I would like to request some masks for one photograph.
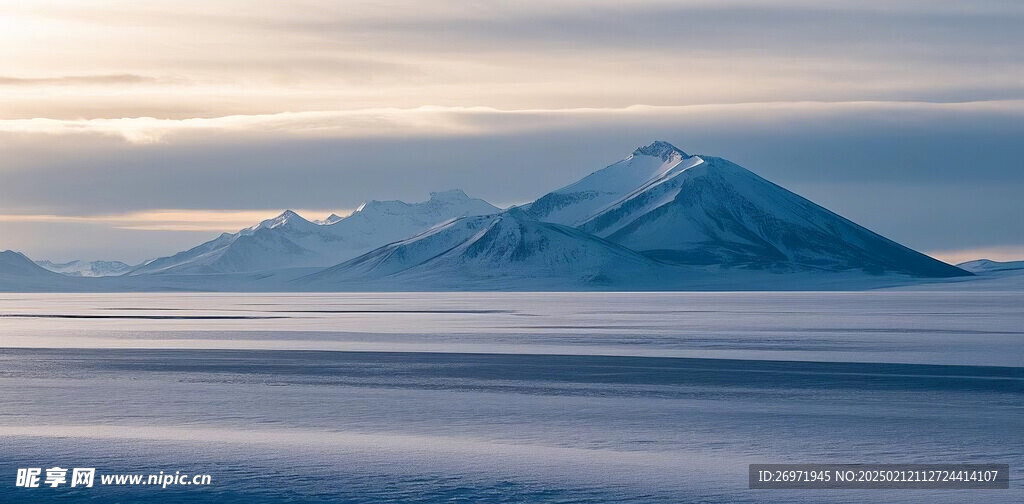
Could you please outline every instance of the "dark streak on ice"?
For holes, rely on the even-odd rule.
[[[817,362],[615,356],[475,354],[402,352],[355,352],[284,350],[142,350],[0,349],[0,359],[32,355],[46,360],[48,354],[65,365],[79,365],[98,370],[174,373],[199,373],[249,375],[280,382],[313,382],[336,385],[444,389],[484,389],[512,382],[518,383],[519,392],[532,393],[533,384],[541,385],[549,393],[575,393],[572,387],[563,388],[556,384],[616,384],[634,386],[739,386],[755,389],[775,388],[833,390],[837,389],[967,391],[1024,393],[1024,368],[1012,367],[833,362]],[[76,364],[69,364],[69,354],[74,354]]]
[[[78,314],[0,314],[0,318],[48,318],[71,319],[118,319],[161,320],[165,319],[178,320],[240,320],[263,319],[279,319],[290,318],[283,316],[256,316],[200,315],[189,316],[185,315],[178,316],[166,315],[100,315]]]

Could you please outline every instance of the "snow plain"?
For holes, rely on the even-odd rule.
[[[4,502],[865,502],[1021,502],[1024,449],[1015,440],[1024,436],[1024,312],[1019,292],[875,291],[854,293],[499,293],[253,294],[25,294],[0,296],[0,362],[0,472],[40,464],[94,465],[107,473],[176,470],[213,473],[214,485],[205,489],[109,488],[84,491],[3,488]],[[1012,465],[1010,491],[748,491],[746,464],[764,462],[998,462]]]

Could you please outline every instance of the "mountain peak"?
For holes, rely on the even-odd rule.
[[[640,155],[658,157],[666,161],[677,154],[683,158],[689,157],[689,155],[668,142],[659,140],[648,145],[637,148],[633,153],[634,156]]]
[[[274,228],[288,224],[303,224],[308,223],[308,221],[292,210],[286,210],[275,218],[262,221],[259,225],[253,227],[252,230],[261,229]]]
[[[519,207],[514,206],[506,210],[501,213],[502,216],[507,216],[511,218],[531,221],[536,220],[533,216]]]
[[[468,195],[461,189],[452,189],[445,191],[430,192],[430,200],[435,201],[465,201],[470,199]]]
[[[340,216],[335,213],[331,213],[330,215],[323,219],[317,219],[310,221],[314,224],[322,226],[326,226],[334,224],[344,219],[345,218]]]
[[[4,258],[10,260],[30,260],[23,254],[19,252],[12,250],[5,250],[0,253],[0,258]]]

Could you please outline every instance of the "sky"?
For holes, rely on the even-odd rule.
[[[459,188],[502,207],[527,202],[629,155],[636,147],[660,138],[690,153],[722,156],[896,241],[951,262],[977,258],[1024,259],[1024,43],[1024,3],[1018,1],[868,0],[546,1],[149,1],[105,0],[0,2],[0,249],[20,250],[35,259],[139,261],[176,252],[293,208],[311,219],[349,212],[367,199],[426,200],[431,191]]]

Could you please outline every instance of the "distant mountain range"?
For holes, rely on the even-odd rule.
[[[980,259],[963,263],[956,265],[960,268],[970,272],[978,274],[1017,271],[1024,271],[1024,261],[1015,261],[1001,262],[984,259]]]
[[[523,206],[503,210],[457,190],[433,193],[427,202],[369,201],[346,218],[334,215],[322,221],[310,221],[291,211],[232,234],[226,234],[185,251],[131,268],[123,263],[39,263],[51,270],[82,277],[120,275],[114,278],[78,278],[96,290],[200,289],[205,290],[450,290],[455,289],[580,290],[760,288],[849,288],[971,276],[971,271],[946,264],[874,233],[722,158],[687,154],[665,141],[637,148],[630,156]],[[9,275],[0,262],[0,289]],[[24,260],[10,258],[16,269],[25,270]],[[28,262],[44,274],[53,273]]]
[[[133,267],[125,263],[118,261],[89,261],[77,260],[65,263],[56,263],[46,260],[34,261],[46,270],[70,276],[83,277],[97,277],[116,276],[124,274],[130,271]]]
[[[350,216],[343,218],[334,215],[318,223],[309,221],[289,209],[279,216],[233,234],[224,233],[220,237],[169,257],[152,260],[132,270],[129,275],[160,274],[194,274],[239,273],[302,267],[327,267],[412,235],[438,223],[453,218],[497,213],[499,209],[482,200],[470,198],[460,190],[432,193],[429,201],[411,204],[399,201],[369,201],[363,204]]]

